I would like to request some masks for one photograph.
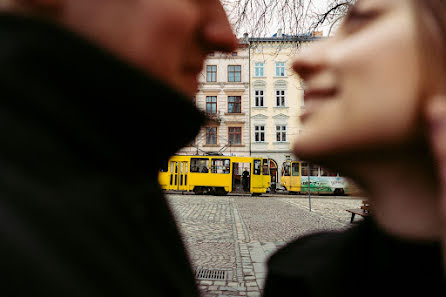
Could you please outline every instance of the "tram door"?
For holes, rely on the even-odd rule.
[[[261,170],[262,168],[262,160],[260,159],[254,159],[252,164],[253,168],[252,170],[251,187],[251,192],[253,188],[262,188],[263,186],[263,179]]]
[[[291,169],[290,188],[291,189],[290,191],[296,192],[300,192],[301,190],[301,185],[300,162],[292,162],[291,165]]]
[[[279,182],[278,177],[278,167],[277,162],[271,159],[269,159],[270,165],[270,169],[271,183],[275,183],[275,184]]]
[[[188,180],[188,162],[186,161],[171,161],[170,164],[170,173],[169,190],[187,190]]]
[[[250,192],[251,176],[251,168],[250,163],[234,162],[232,164],[232,192],[241,193],[246,193]]]
[[[295,178],[300,176],[299,165],[299,164],[300,163],[287,161],[287,164],[289,172],[290,179],[289,184],[289,191],[295,192],[300,191],[300,180],[301,179]]]

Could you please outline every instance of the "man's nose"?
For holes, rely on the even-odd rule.
[[[203,3],[203,12],[202,33],[203,41],[206,45],[208,51],[210,52],[215,51],[230,52],[235,50],[238,45],[238,41],[233,32],[225,11],[219,0],[208,0],[207,3]]]

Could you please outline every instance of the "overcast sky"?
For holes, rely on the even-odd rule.
[[[261,33],[253,29],[255,27],[254,23],[258,18],[258,11],[252,11],[248,10],[248,14],[251,16],[250,19],[251,23],[244,23],[242,27],[238,30],[237,34],[240,38],[245,32],[252,34],[259,35],[258,37],[262,37],[271,36],[281,28],[283,33],[287,34],[308,33],[301,30],[302,29],[297,30],[295,26],[290,26],[291,22],[285,21],[285,23],[279,12],[274,12],[267,17],[272,20],[266,23],[266,28]],[[328,5],[326,0],[302,0],[305,4],[305,10],[310,15],[327,11]],[[234,6],[241,2],[247,0],[223,0],[225,7],[232,22],[234,23],[236,13],[234,13]],[[322,31],[326,37],[330,29],[331,24],[326,24],[318,29]],[[265,0],[266,3],[270,3],[278,0]],[[308,27],[308,23],[307,25],[301,27]],[[310,22],[311,18],[306,21]],[[312,5],[309,5],[310,1]]]

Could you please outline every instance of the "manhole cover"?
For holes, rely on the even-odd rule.
[[[201,268],[197,268],[195,271],[195,277],[196,279],[207,280],[226,280],[232,277],[229,275],[233,273],[231,269],[213,269]]]

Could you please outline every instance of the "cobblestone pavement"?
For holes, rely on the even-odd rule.
[[[309,209],[309,201],[307,196],[265,195],[259,197],[243,196],[228,196],[220,197],[216,196],[169,194],[167,196],[177,221],[194,268],[200,270],[216,270],[220,277],[206,278],[198,277],[197,281],[203,297],[260,296],[266,276],[266,260],[275,251],[289,241],[308,233],[324,230],[332,230],[348,228],[350,220],[350,214],[344,210],[352,208],[360,208],[362,198],[348,197],[318,196],[311,199],[311,213]]]

